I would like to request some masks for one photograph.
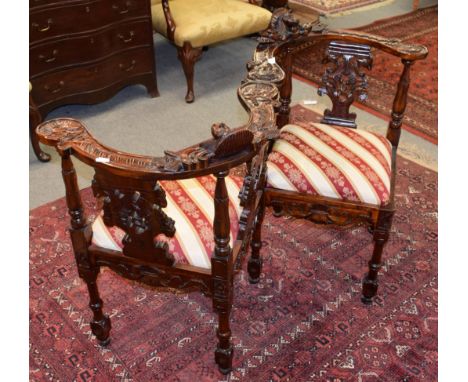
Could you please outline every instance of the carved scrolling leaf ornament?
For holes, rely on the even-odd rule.
[[[327,109],[324,114],[324,122],[332,122],[338,120],[351,126],[355,126],[354,121],[357,116],[353,113],[349,113],[349,108],[357,97],[361,102],[367,100],[367,94],[368,82],[363,68],[370,70],[372,66],[372,55],[369,46],[332,41],[327,48],[324,63],[328,65],[322,79],[322,83],[318,91],[319,95],[328,95],[332,101],[333,107],[331,111]]]

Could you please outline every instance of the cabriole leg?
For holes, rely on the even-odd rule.
[[[50,161],[50,155],[42,151],[35,131],[36,127],[42,122],[42,117],[37,107],[32,99],[31,94],[29,97],[29,128],[30,140],[35,154],[38,160],[42,162],[46,162]]]
[[[183,47],[177,47],[178,57],[182,64],[187,83],[187,93],[185,99],[187,103],[192,103],[194,100],[194,92],[193,88],[194,72],[194,68],[195,62],[199,60],[201,56],[202,52],[202,48],[193,48],[189,42],[184,42]]]

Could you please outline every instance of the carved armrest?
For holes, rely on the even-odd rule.
[[[325,31],[321,37],[326,40],[331,41],[336,41],[366,45],[376,48],[398,57],[404,60],[408,60],[413,61],[423,59],[427,56],[428,52],[427,48],[425,46],[418,44],[409,44],[395,38],[388,38],[363,32],[350,30],[331,30],[329,31]]]
[[[286,52],[293,53],[299,51],[308,47],[307,42],[324,41],[339,41],[367,45],[379,49],[403,59],[412,61],[416,60],[423,59],[427,56],[428,51],[425,46],[418,44],[407,44],[396,38],[388,38],[354,30],[328,30],[326,25],[318,21],[310,23],[301,24],[294,16],[290,10],[285,8],[278,8],[273,14],[269,28],[261,33],[259,40],[260,44],[256,50],[265,54],[280,56]]]
[[[176,26],[176,24],[173,18],[171,13],[169,4],[169,0],[162,0],[161,3],[166,21],[167,27],[167,37],[170,41],[174,42]]]
[[[255,156],[258,145],[264,138],[262,134],[255,134],[248,129],[232,130],[222,123],[213,125],[212,130],[213,138],[198,144],[176,152],[166,151],[164,157],[156,157],[133,154],[120,151],[104,145],[93,136],[80,121],[69,118],[59,118],[40,124],[36,130],[39,140],[43,143],[55,147],[61,156],[65,152],[73,155],[85,163],[97,169],[101,169],[114,175],[147,180],[172,180],[197,177],[228,170],[233,167],[251,160]]]

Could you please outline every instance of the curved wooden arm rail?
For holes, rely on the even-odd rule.
[[[326,66],[318,94],[329,96],[333,106],[331,110],[325,110],[321,123],[348,128],[356,128],[355,114],[348,111],[355,99],[363,101],[367,98],[367,83],[365,71],[372,68],[372,49],[379,49],[400,58],[403,68],[396,91],[386,137],[391,144],[391,170],[389,199],[383,206],[292,191],[266,186],[264,193],[264,205],[273,207],[275,215],[289,215],[310,220],[317,223],[346,225],[357,223],[366,223],[373,234],[375,245],[369,265],[369,271],[363,281],[363,302],[370,303],[375,295],[378,287],[377,274],[380,268],[383,248],[388,239],[395,207],[394,199],[395,193],[396,157],[410,80],[410,68],[414,62],[425,58],[428,53],[427,48],[421,45],[404,43],[397,39],[386,38],[355,31],[341,30],[329,30],[322,23],[300,24],[288,9],[279,9],[274,12],[270,27],[261,34],[253,60],[263,61],[274,57],[284,71],[284,79],[280,86],[280,98],[277,117],[277,127],[281,128],[289,123],[292,88],[292,73],[293,55],[321,41],[329,41],[324,62]]]
[[[278,136],[275,109],[278,105],[279,92],[278,85],[284,80],[284,73],[278,65],[257,61],[248,65],[248,74],[238,90],[239,99],[250,115],[246,126],[232,130],[223,123],[215,124],[211,127],[212,138],[177,152],[166,152],[163,157],[142,156],[123,152],[104,145],[91,135],[82,123],[74,119],[65,118],[52,120],[39,125],[36,130],[39,139],[42,143],[55,147],[62,159],[62,173],[65,185],[67,206],[71,217],[70,233],[79,274],[87,284],[93,316],[90,328],[103,346],[109,343],[110,323],[109,317],[103,313],[103,304],[98,292],[97,277],[102,266],[108,267],[124,277],[151,285],[175,288],[182,290],[198,290],[212,297],[214,310],[219,314],[218,345],[214,354],[221,373],[228,373],[232,367],[233,348],[230,341],[231,334],[229,320],[232,303],[233,273],[251,244],[253,254],[248,264],[252,274],[259,270],[260,228],[264,207],[262,194],[265,186],[266,169],[265,164],[270,141]],[[212,173],[217,179],[214,194],[214,247],[210,269],[175,262],[167,242],[157,238],[160,234],[173,238],[177,228],[174,221],[164,210],[167,205],[166,194],[159,181],[173,181],[204,176]],[[94,194],[102,204],[103,220],[106,226],[115,226],[124,231],[122,252],[92,245],[93,225],[85,216],[72,160],[72,156],[94,168],[95,173],[92,184]],[[239,221],[239,231],[230,248],[230,233],[229,202],[225,178],[230,169],[243,163],[247,164],[247,173],[240,192],[242,210]]]

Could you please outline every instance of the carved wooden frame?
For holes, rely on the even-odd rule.
[[[289,215],[310,220],[316,223],[346,225],[361,223],[368,225],[375,243],[373,253],[369,263],[369,273],[364,277],[362,301],[369,305],[377,292],[378,284],[377,275],[380,268],[383,248],[388,239],[395,207],[394,201],[397,151],[408,93],[410,68],[414,61],[426,58],[428,52],[425,46],[404,43],[397,39],[386,38],[355,31],[337,30],[327,30],[326,26],[318,22],[307,24],[300,24],[287,9],[278,9],[274,14],[269,28],[262,34],[254,56],[274,57],[285,73],[285,78],[280,88],[280,102],[277,119],[278,129],[289,123],[292,88],[292,73],[293,55],[320,41],[330,41],[325,62],[331,63],[325,73],[319,93],[329,95],[333,105],[332,110],[326,110],[322,123],[333,124],[351,128],[355,127],[355,115],[349,113],[349,107],[357,96],[365,100],[367,83],[362,68],[370,69],[372,63],[371,48],[376,48],[400,58],[404,67],[397,88],[386,136],[392,145],[392,149],[390,198],[387,204],[380,206],[342,200],[277,189],[267,186],[264,191],[264,205],[273,207],[275,216]],[[337,88],[339,80],[346,82],[344,97],[340,97]]]
[[[228,373],[232,367],[233,348],[230,340],[231,334],[229,320],[232,302],[233,275],[251,244],[252,252],[249,268],[255,273],[255,266],[258,262],[261,243],[260,229],[264,206],[263,195],[266,173],[265,163],[270,142],[278,136],[275,111],[279,96],[278,85],[284,80],[284,73],[278,65],[256,60],[248,64],[248,73],[238,90],[239,100],[250,115],[246,126],[233,130],[221,122],[211,127],[212,138],[177,152],[166,151],[164,157],[157,157],[129,154],[103,145],[90,134],[80,121],[68,118],[55,119],[41,124],[36,129],[38,138],[42,143],[55,147],[62,160],[62,173],[65,185],[67,206],[71,217],[70,233],[79,274],[87,284],[93,316],[90,328],[102,345],[108,345],[111,326],[109,317],[105,315],[97,286],[97,278],[101,267],[105,266],[126,278],[154,286],[167,287],[183,290],[198,290],[212,298],[214,310],[219,314],[218,343],[215,353],[215,360],[222,373]],[[172,237],[175,232],[174,222],[163,210],[166,205],[165,193],[157,182],[199,177],[213,173],[217,179],[214,197],[215,216],[214,233],[215,246],[210,269],[175,263],[166,243],[153,240],[160,233]],[[94,168],[93,191],[104,211],[103,220],[106,225],[119,227],[125,231],[123,251],[108,250],[92,244],[92,224],[85,216],[71,156]],[[242,209],[238,235],[231,248],[229,244],[229,209],[225,180],[230,168],[247,163],[247,174],[240,194]]]

